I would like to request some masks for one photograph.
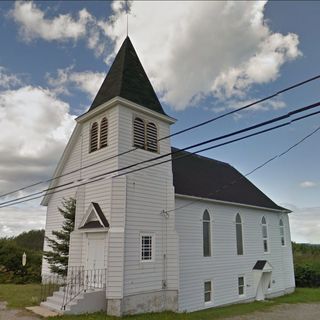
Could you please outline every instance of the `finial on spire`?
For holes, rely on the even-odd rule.
[[[125,0],[126,8],[126,18],[127,26],[126,30],[127,32],[127,36],[128,38],[129,23],[129,7],[128,0]]]

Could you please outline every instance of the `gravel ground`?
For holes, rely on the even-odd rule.
[[[273,307],[266,311],[262,312],[256,312],[246,315],[227,318],[224,320],[316,320],[320,319],[320,304],[282,304],[278,306]]]
[[[0,300],[0,320],[39,320],[40,318],[36,316],[24,309],[6,309],[6,302],[1,302]]]

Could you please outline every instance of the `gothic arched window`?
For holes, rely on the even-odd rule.
[[[98,123],[96,122],[94,122],[91,127],[90,132],[90,152],[93,152],[97,150],[98,148]]]
[[[208,211],[209,210],[205,210],[203,214],[203,220],[202,218],[203,224],[203,254],[205,257],[210,256],[211,256],[211,230],[210,215]]]
[[[145,147],[145,126],[144,122],[140,117],[139,119],[138,117],[134,119],[134,145],[135,147],[144,149]]]
[[[262,228],[262,232],[263,244],[264,252],[267,253],[269,251],[268,246],[268,234],[267,223],[265,218],[263,215],[261,222]]]
[[[157,136],[158,136],[157,132],[157,128],[155,124],[151,122],[148,122],[146,128],[146,135],[147,143],[146,148],[148,151],[157,152],[158,152],[158,141]]]
[[[242,226],[242,222],[240,214],[238,213],[236,216],[236,236],[237,254],[239,255],[243,255],[243,239]]]
[[[100,148],[103,148],[107,146],[108,144],[108,120],[105,116],[101,121],[100,126]]]

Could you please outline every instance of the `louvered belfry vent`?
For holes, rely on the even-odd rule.
[[[108,120],[105,116],[101,121],[100,128],[100,148],[103,148],[107,146],[108,144]]]
[[[90,152],[93,152],[97,150],[98,148],[98,123],[96,122],[94,122],[91,127],[90,136]]]
[[[137,117],[137,118],[134,119],[134,145],[135,147],[144,149],[145,147],[145,124],[143,120]]]
[[[158,152],[157,129],[156,125],[154,123],[150,122],[151,123],[147,123],[146,128],[146,132],[147,142],[146,149],[149,151],[154,152]]]

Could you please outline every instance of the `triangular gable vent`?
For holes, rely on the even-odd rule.
[[[273,269],[271,264],[269,264],[269,262],[265,260],[258,260],[254,266],[253,269],[254,270],[264,271],[265,272],[272,271],[272,269]]]
[[[79,229],[103,228],[107,228],[110,226],[109,225],[108,221],[104,215],[98,203],[92,202],[89,206],[83,219],[80,224]]]

